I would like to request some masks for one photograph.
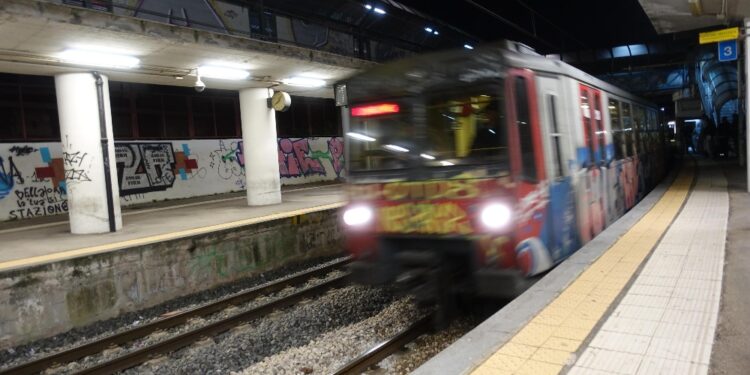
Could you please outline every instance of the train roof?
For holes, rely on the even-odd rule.
[[[347,99],[352,103],[404,96],[420,95],[425,92],[454,88],[504,78],[505,71],[492,68],[501,66],[527,68],[539,73],[564,75],[620,97],[646,105],[653,106],[652,104],[615,86],[601,80],[561,61],[546,58],[532,52],[522,45],[510,42],[479,47],[473,50],[464,49],[443,51],[418,55],[380,65],[341,82],[347,85]]]

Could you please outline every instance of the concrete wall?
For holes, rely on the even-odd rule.
[[[244,159],[241,139],[124,142],[116,142],[115,147],[121,202],[123,206],[160,200],[185,198],[244,190],[245,178]],[[0,220],[8,220],[60,214],[67,212],[66,182],[73,180],[89,180],[89,169],[101,167],[92,164],[90,156],[85,154],[64,154],[59,143],[0,143]],[[317,138],[279,138],[278,143],[278,158],[282,184],[287,185],[336,180],[344,176],[343,139],[336,137],[321,137]],[[68,171],[67,176],[63,168],[64,163],[78,166],[78,169]]]
[[[50,336],[97,321],[114,317],[124,312],[134,311],[153,306],[168,300],[200,291],[275,268],[290,261],[332,254],[341,250],[336,210],[328,210],[272,221],[238,229],[122,250],[0,273],[0,350],[37,339]]]

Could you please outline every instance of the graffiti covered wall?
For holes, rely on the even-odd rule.
[[[169,199],[175,199],[245,190],[245,172],[242,139],[222,139],[218,140],[194,140],[139,142],[115,142],[115,148],[121,204],[126,205]],[[53,215],[67,212],[65,162],[60,143],[26,143],[22,144],[0,143],[0,220],[11,220]],[[336,137],[321,137],[317,138],[278,138],[278,159],[282,185],[289,185],[338,180],[344,177],[343,139]]]

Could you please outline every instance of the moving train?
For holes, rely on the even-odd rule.
[[[348,165],[348,205],[341,211],[347,251],[356,258],[351,267],[355,280],[369,284],[400,283],[429,298],[458,293],[507,298],[520,294],[535,279],[561,262],[629,210],[661,179],[668,167],[665,131],[657,107],[560,61],[543,57],[521,44],[508,42],[473,50],[447,51],[421,55],[379,66],[337,84],[338,102],[347,105],[343,121]]]

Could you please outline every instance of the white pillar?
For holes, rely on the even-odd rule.
[[[745,109],[744,123],[745,129],[745,135],[746,139],[745,144],[745,151],[747,154],[746,160],[747,170],[747,191],[750,192],[750,130],[748,125],[750,122],[750,50],[750,39],[747,35],[750,30],[750,18],[746,18],[745,23],[745,80],[744,80],[746,88],[744,101]]]
[[[275,111],[267,107],[267,100],[274,91],[264,88],[249,88],[240,90],[240,106],[247,194],[248,205],[252,206],[276,204],[281,203],[280,178],[278,159],[278,145],[276,128]]]
[[[56,93],[58,106],[61,137],[71,232],[77,234],[105,233],[111,230],[110,218],[114,224],[113,230],[118,230],[122,227],[113,136],[108,84],[107,78],[103,75],[101,88],[106,132],[106,153],[108,157],[109,187],[106,182],[105,167],[100,118],[100,106],[96,79],[91,72],[62,74],[55,76]]]

